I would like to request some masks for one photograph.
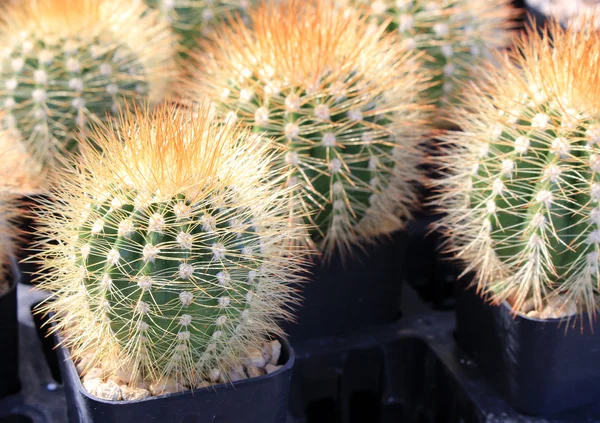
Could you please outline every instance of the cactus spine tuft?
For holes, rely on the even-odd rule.
[[[74,177],[61,185],[38,216],[43,228],[43,238],[49,240],[41,254],[44,269],[39,287],[54,292],[55,300],[45,305],[44,309],[55,311],[57,325],[75,359],[90,354],[89,367],[110,363],[109,375],[124,369],[151,383],[169,377],[187,387],[196,387],[213,374],[227,374],[228,369],[236,368],[249,348],[259,348],[269,335],[281,333],[276,321],[290,315],[287,306],[295,299],[290,283],[299,281],[298,271],[306,258],[304,249],[283,242],[304,235],[305,227],[289,225],[285,202],[270,176],[264,143],[256,143],[256,136],[233,125],[223,125],[212,119],[209,105],[202,105],[194,112],[164,106],[152,112],[125,112],[117,125],[104,126],[92,132],[91,139],[110,155],[105,156],[86,143]]]
[[[600,39],[595,31],[564,30],[556,23],[550,29],[553,40],[532,30],[519,42],[514,52],[501,58],[499,69],[491,66],[481,70],[482,79],[465,97],[463,104],[455,113],[455,119],[465,131],[450,133],[446,138],[448,155],[441,158],[445,176],[440,182],[439,209],[447,214],[442,223],[449,238],[448,249],[468,263],[467,270],[477,271],[476,281],[481,291],[490,295],[497,304],[508,299],[516,311],[521,311],[526,302],[532,303],[536,310],[542,310],[549,301],[557,298],[581,312],[595,313],[600,303],[598,287],[600,242],[600,153],[598,147],[600,140],[600,73],[591,64],[600,56]]]
[[[159,23],[156,13],[148,13],[146,6],[113,0],[41,0],[4,6],[2,10],[3,19],[0,25],[0,43],[3,47],[0,57],[0,108],[6,112],[1,124],[22,138],[32,156],[49,170],[63,162],[62,156],[77,152],[77,139],[81,131],[85,135],[90,124],[104,120],[107,114],[115,111],[124,99],[140,98],[155,102],[162,99],[172,66],[172,35],[167,25]]]
[[[217,101],[219,111],[278,141],[276,160],[284,166],[284,179],[288,185],[298,185],[298,199],[290,205],[313,214],[313,239],[327,256],[337,249],[344,255],[356,244],[403,227],[416,201],[415,181],[419,179],[418,165],[421,154],[418,146],[427,130],[428,107],[419,101],[419,93],[426,87],[426,78],[419,70],[420,62],[397,43],[392,35],[384,35],[385,27],[372,28],[353,8],[341,14],[330,1],[291,1],[284,4],[264,4],[250,12],[250,29],[239,19],[227,27],[223,27],[204,55],[196,55],[200,71],[189,70],[194,76],[184,86],[184,91],[209,96]]]

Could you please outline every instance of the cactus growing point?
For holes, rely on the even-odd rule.
[[[156,12],[150,13],[145,6],[117,0],[39,0],[2,6],[2,21],[0,25],[0,107],[5,113],[1,126],[19,133],[30,154],[48,170],[59,165],[63,160],[62,156],[76,152],[79,133],[85,134],[90,124],[104,120],[107,114],[115,111],[124,99],[138,98],[156,102],[163,98],[172,67],[173,53],[173,37],[167,25],[160,22]]]
[[[163,105],[152,112],[135,111],[123,113],[118,122],[93,131],[90,139],[111,154],[105,156],[86,143],[74,175],[59,187],[38,215],[43,239],[48,240],[40,255],[43,266],[39,287],[54,292],[54,297],[41,309],[55,312],[55,320],[73,357],[77,359],[88,355],[89,369],[102,363],[108,376],[124,370],[150,383],[171,378],[185,386],[194,387],[237,366],[249,348],[259,348],[268,336],[281,334],[276,320],[291,316],[288,307],[295,297],[289,283],[297,282],[306,249],[286,242],[304,234],[305,228],[289,224],[284,199],[270,177],[265,144],[256,142],[256,136],[234,125],[221,123],[213,119],[208,105],[201,105],[196,112]]]
[[[516,312],[520,312],[526,302],[539,312],[551,301],[558,302],[571,311],[586,312],[593,316],[600,305],[599,279],[600,236],[600,72],[595,64],[600,56],[600,38],[597,32],[562,28],[555,22],[543,36],[532,30],[518,42],[515,51],[500,58],[500,68],[490,66],[481,70],[482,82],[475,84],[453,116],[465,132],[454,132],[445,137],[447,154],[440,157],[444,176],[439,182],[439,208],[448,215],[441,222],[449,237],[448,249],[467,262],[467,271],[476,271],[475,282],[496,304],[508,299]]]
[[[350,8],[341,14],[330,1],[295,1],[264,5],[250,11],[250,27],[238,20],[221,29],[206,45],[205,53],[195,55],[198,70],[190,69],[191,78],[184,85],[182,92],[209,96],[217,102],[219,112],[239,120],[254,130],[278,141],[276,160],[283,165],[285,181],[293,185],[299,182],[298,199],[290,205],[312,214],[313,239],[327,256],[337,249],[344,257],[354,246],[403,227],[417,201],[415,182],[421,177],[418,167],[421,157],[419,145],[428,129],[428,106],[419,100],[421,91],[427,87],[427,80],[420,68],[421,62],[398,43],[393,34],[386,34],[384,25],[373,29],[359,12]]]

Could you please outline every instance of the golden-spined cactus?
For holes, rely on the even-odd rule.
[[[421,177],[418,167],[421,157],[419,145],[427,131],[428,109],[420,100],[420,92],[428,87],[419,59],[406,50],[384,26],[374,28],[368,24],[369,17],[349,8],[342,13],[329,1],[294,1],[265,4],[249,12],[250,24],[237,20],[219,30],[206,46],[206,53],[196,55],[191,78],[183,84],[184,95],[208,95],[216,101],[218,112],[238,120],[259,133],[278,142],[274,160],[282,166],[285,183],[296,187],[297,201],[290,203],[290,214],[299,208],[312,215],[313,239],[327,256],[337,249],[345,256],[352,246],[403,227],[417,201],[415,182]]]
[[[471,71],[476,65],[490,58],[490,53],[498,49],[507,47],[511,44],[518,11],[512,5],[512,0],[491,1],[487,0],[334,0],[340,5],[350,4],[363,7],[371,14],[370,21],[375,23],[388,22],[388,30],[399,34],[401,42],[409,48],[424,52],[428,55],[424,65],[432,75],[434,83],[423,94],[435,101],[442,116],[448,101],[454,101],[459,94],[462,83],[474,77]],[[441,120],[437,125],[446,126]]]
[[[82,156],[76,168],[56,190],[39,213],[41,237],[48,240],[41,254],[43,266],[39,287],[54,293],[53,299],[43,309],[54,311],[56,324],[75,360],[85,354],[90,367],[102,366],[109,375],[126,369],[136,377],[152,383],[169,378],[191,388],[239,365],[249,348],[259,348],[270,335],[281,333],[276,321],[289,315],[288,306],[294,297],[290,282],[298,282],[300,268],[307,251],[292,240],[305,234],[305,228],[288,224],[288,220],[296,218],[285,213],[287,197],[271,178],[266,144],[257,142],[252,132],[213,119],[208,103],[193,111],[164,105],[151,112],[137,110],[124,112],[116,124],[102,126],[91,134],[91,141],[109,154],[104,155],[88,144],[82,146]]]
[[[594,314],[599,307],[600,199],[600,73],[596,65],[600,57],[600,38],[598,32],[563,29],[556,23],[549,27],[553,37],[530,30],[511,54],[503,56],[497,69],[490,66],[481,70],[482,80],[467,92],[460,108],[455,111],[454,118],[465,131],[451,133],[445,137],[447,156],[441,158],[445,176],[440,182],[439,208],[447,215],[441,222],[449,238],[449,249],[468,263],[467,269],[476,271],[475,283],[497,303],[508,299],[516,311],[521,311],[526,303],[540,312],[551,302],[561,304],[567,309]]]
[[[63,156],[76,152],[80,134],[86,135],[89,125],[104,120],[108,113],[115,112],[124,99],[140,99],[154,103],[163,98],[172,70],[174,40],[168,25],[160,22],[156,12],[150,13],[144,5],[115,0],[37,0],[2,6],[0,28],[0,107],[5,113],[1,126],[18,134],[27,147],[27,151],[47,169],[58,166],[63,160]]]

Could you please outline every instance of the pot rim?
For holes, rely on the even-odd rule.
[[[262,382],[263,380],[277,376],[292,369],[295,363],[296,357],[294,351],[286,338],[275,338],[282,344],[282,350],[287,352],[288,358],[281,368],[274,372],[257,377],[231,382],[221,383],[201,388],[189,389],[182,391],[159,396],[153,396],[139,400],[127,401],[116,401],[103,399],[89,394],[83,385],[74,363],[66,348],[60,342],[60,335],[57,333],[53,335],[58,342],[56,348],[59,355],[59,359],[63,361],[63,366],[69,374],[63,375],[63,385],[67,379],[74,381],[74,388],[82,395],[93,401],[116,406],[125,406],[130,404],[147,402],[189,395],[195,395],[211,391],[215,392],[237,387],[242,386],[251,386]]]

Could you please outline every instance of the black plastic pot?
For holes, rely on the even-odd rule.
[[[0,295],[0,398],[13,394],[19,391],[21,386],[19,378],[18,326],[17,311],[17,287],[19,280],[19,273],[15,265],[11,267],[12,283],[8,291]]]
[[[293,351],[286,341],[280,340],[282,347],[280,363],[284,366],[277,371],[267,375],[228,384],[224,384],[137,401],[121,402],[109,401],[90,396],[83,387],[73,362],[64,348],[58,347],[59,363],[67,401],[69,423],[106,423],[129,422],[186,423],[285,423],[291,373],[295,358]]]
[[[440,233],[436,231],[431,231],[431,225],[441,217],[432,213],[417,217],[407,228],[409,248],[406,253],[406,267],[405,274],[406,280],[425,302],[429,304],[435,310],[453,310],[455,305],[455,294],[454,284],[460,271],[442,250],[442,243],[443,239]]]
[[[406,245],[406,232],[395,232],[391,239],[383,240],[378,245],[368,245],[363,249],[356,249],[353,256],[343,262],[340,256],[336,255],[327,263],[316,265],[311,269],[312,277],[310,281],[303,284],[299,288],[302,292],[303,299],[302,304],[296,311],[297,323],[285,323],[284,327],[290,338],[290,342],[295,345],[311,339],[345,336],[363,329],[396,321],[400,316],[401,289]]]
[[[509,305],[492,306],[478,296],[473,288],[465,290],[463,283],[458,297],[456,313],[457,317],[456,339],[459,345],[478,365],[488,380],[516,410],[529,415],[551,415],[562,411],[600,402],[600,331],[593,332],[587,317],[568,324],[566,319],[539,320],[511,314]]]
[[[35,221],[32,210],[40,206],[40,200],[46,198],[42,195],[31,195],[21,199],[21,206],[22,214],[18,217],[19,229],[21,234],[20,239],[20,244],[18,248],[19,258],[20,259],[19,266],[21,273],[21,283],[31,285],[34,278],[33,275],[39,271],[39,265],[26,259],[36,251],[31,251],[36,241],[36,232]]]

